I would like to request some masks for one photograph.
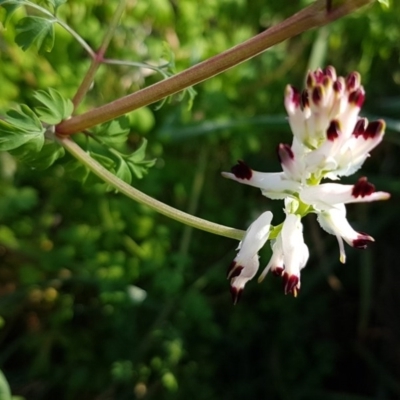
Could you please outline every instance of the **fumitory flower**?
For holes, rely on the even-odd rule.
[[[358,72],[352,72],[345,78],[337,76],[334,68],[330,66],[322,70],[307,73],[306,88],[301,92],[289,85],[286,89],[284,102],[293,136],[292,144],[280,144],[277,150],[282,172],[267,173],[254,171],[241,160],[231,169],[231,173],[222,173],[224,177],[252,186],[260,188],[263,195],[274,200],[279,199],[285,201],[285,219],[283,224],[273,227],[271,223],[273,217],[270,211],[265,212],[251,224],[238,247],[238,254],[230,266],[228,271],[233,299],[236,304],[246,283],[256,275],[259,267],[258,252],[271,236],[272,257],[258,280],[261,281],[269,271],[283,278],[285,294],[291,293],[296,297],[300,287],[300,270],[306,266],[309,255],[308,248],[303,239],[302,217],[310,213],[315,213],[321,227],[327,232],[336,236],[339,246],[340,261],[344,263],[346,258],[343,241],[356,248],[365,249],[369,243],[375,241],[371,236],[354,230],[347,220],[345,204],[389,199],[389,194],[385,192],[376,192],[374,185],[369,182],[366,177],[361,177],[354,185],[346,185],[335,182],[343,176],[348,176],[359,170],[371,151],[380,143],[384,135],[385,125],[384,120],[370,121],[358,116],[365,98],[365,92]]]

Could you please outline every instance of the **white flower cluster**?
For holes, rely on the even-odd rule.
[[[339,244],[340,262],[345,263],[345,254],[343,241],[354,247],[363,249],[374,239],[366,234],[354,231],[347,220],[345,204],[389,199],[389,194],[385,192],[375,192],[375,187],[362,176],[355,185],[345,185],[331,182],[321,183],[323,179],[337,180],[342,176],[351,175],[361,167],[371,151],[382,141],[386,123],[381,120],[370,122],[358,115],[365,98],[365,93],[360,81],[360,75],[355,71],[345,78],[337,77],[335,69],[330,66],[323,70],[319,69],[308,73],[305,89],[301,92],[289,85],[286,89],[285,104],[293,137],[292,145],[279,144],[278,153],[283,172],[265,173],[252,170],[241,160],[233,167],[230,174],[223,172],[223,176],[261,189],[263,195],[271,199],[280,199],[285,201],[285,211],[286,217],[275,238],[271,243],[273,254],[259,280],[261,281],[270,270],[275,274],[283,278],[285,294],[292,293],[295,297],[300,287],[300,271],[307,263],[309,252],[303,238],[301,218],[309,213],[316,213],[321,227],[327,232],[336,236]],[[258,252],[268,239],[272,229],[272,213],[267,211],[251,224],[238,248],[239,252],[230,266],[228,273],[234,304],[238,300],[246,283],[256,275],[259,265]]]

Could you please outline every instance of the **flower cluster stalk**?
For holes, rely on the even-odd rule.
[[[78,145],[68,137],[58,137],[58,142],[72,155],[103,181],[128,197],[155,210],[160,213],[170,218],[186,225],[218,235],[238,240],[241,240],[244,234],[244,231],[217,224],[191,215],[176,209],[161,202],[153,198],[134,188],[123,181],[107,170],[102,166]]]

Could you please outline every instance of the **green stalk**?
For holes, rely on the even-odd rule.
[[[170,218],[189,226],[222,236],[238,240],[241,240],[245,232],[244,231],[221,225],[199,218],[183,212],[154,199],[129,185],[111,173],[102,166],[73,141],[67,137],[58,137],[57,140],[62,146],[92,172],[102,180],[110,185],[128,197],[140,203],[148,206],[158,212]]]
[[[375,0],[347,0],[337,5],[333,4],[331,9],[328,13],[326,0],[317,0],[316,2],[301,11],[262,33],[226,51],[200,63],[176,75],[145,88],[134,93],[92,110],[64,121],[57,126],[57,133],[61,135],[68,135],[76,133],[112,119],[139,108],[153,103],[212,77],[257,55],[274,45],[313,28],[322,26],[352,12]]]

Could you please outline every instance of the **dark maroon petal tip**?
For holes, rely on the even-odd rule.
[[[314,77],[317,83],[320,84],[323,80],[325,76],[325,75],[322,69],[320,68],[318,68],[318,69],[314,71]]]
[[[309,95],[307,90],[303,90],[301,94],[301,105],[303,109],[309,107]]]
[[[321,101],[323,97],[323,90],[321,86],[317,86],[313,88],[312,95],[312,100],[314,104],[318,105]]]
[[[233,303],[235,306],[240,299],[241,295],[243,291],[243,289],[242,288],[238,288],[231,286],[230,289],[231,294]]]
[[[294,159],[294,154],[290,146],[286,144],[279,144],[277,150],[278,158],[280,162],[280,163],[284,163],[289,159]]]
[[[367,127],[363,136],[366,140],[370,138],[374,138],[375,136],[380,134],[384,131],[385,127],[385,122],[382,120],[376,120],[378,121],[373,121],[369,123]]]
[[[241,160],[240,161],[239,159],[237,164],[231,168],[231,172],[235,175],[236,178],[250,180],[252,177],[252,171],[250,167]]]
[[[332,66],[327,66],[323,71],[324,75],[327,77],[331,78],[332,80],[336,80],[337,76],[335,68]]]
[[[363,105],[365,98],[365,93],[363,89],[361,88],[358,89],[350,93],[348,99],[349,102],[361,108],[362,104]]]
[[[333,141],[337,139],[341,133],[340,124],[341,123],[337,120],[332,120],[330,123],[329,127],[327,129],[327,138],[329,141]]]
[[[353,131],[353,135],[357,138],[358,137],[362,134],[365,139],[365,133],[368,122],[366,118],[360,118],[357,122]]]
[[[227,279],[231,279],[236,277],[239,276],[244,267],[238,264],[234,261],[233,261],[228,268],[227,275]]]
[[[294,103],[296,107],[299,107],[301,103],[301,96],[299,90],[293,86],[289,85],[291,86],[289,86],[291,90],[290,93],[290,101]]]
[[[295,297],[297,294],[297,286],[299,282],[299,278],[295,275],[290,275],[290,276],[286,273],[285,272],[283,276],[284,286],[284,294],[293,293]]]
[[[341,81],[340,80],[336,80],[333,84],[333,90],[337,93],[339,93],[343,91],[344,87]]]
[[[312,88],[314,87],[316,83],[316,78],[315,80],[314,73],[310,71],[309,71],[306,78],[306,86],[311,89]]]
[[[361,81],[360,74],[357,72],[351,72],[346,78],[346,86],[347,90],[352,91],[353,91],[359,88]]]
[[[283,273],[284,273],[284,269],[281,267],[274,267],[276,268],[271,268],[271,272],[272,272],[274,276],[278,277],[282,277]]]
[[[372,243],[375,241],[371,237],[365,234],[359,233],[359,237],[353,241],[353,247],[359,249],[363,250],[367,248],[368,244]]]
[[[353,187],[352,191],[352,195],[354,198],[363,197],[370,195],[375,192],[375,186],[372,184],[368,182],[366,177],[361,177]]]

